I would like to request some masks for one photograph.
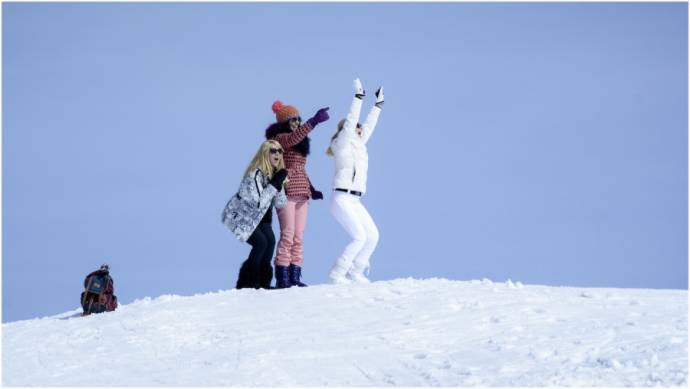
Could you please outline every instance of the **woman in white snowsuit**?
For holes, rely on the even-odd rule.
[[[275,245],[275,237],[271,226],[272,222],[272,212],[271,205],[281,209],[287,201],[283,186],[288,174],[283,161],[283,149],[277,141],[269,140],[263,143],[246,170],[238,191],[228,202],[222,213],[222,222],[235,234],[238,239],[251,245],[252,249],[247,260],[243,263],[240,269],[236,288],[260,288],[269,289],[273,275],[271,263]]]
[[[369,260],[378,243],[379,233],[376,225],[361,201],[361,197],[366,191],[368,163],[367,143],[374,130],[384,102],[383,88],[381,86],[376,92],[376,102],[368,114],[364,123],[360,125],[358,121],[365,93],[360,80],[356,79],[354,83],[355,94],[347,117],[339,123],[337,131],[333,136],[327,154],[335,158],[334,190],[330,208],[332,214],[350,236],[352,240],[346,247],[331,269],[329,276],[331,282],[340,284],[353,282],[362,283],[370,282],[363,273],[369,268]]]

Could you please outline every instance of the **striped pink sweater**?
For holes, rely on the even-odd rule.
[[[288,183],[286,187],[286,194],[288,198],[298,198],[302,197],[311,198],[310,181],[305,169],[307,158],[291,148],[303,140],[313,128],[308,122],[304,122],[298,129],[290,133],[281,133],[276,135],[272,138],[279,142],[285,151],[284,158],[285,164],[288,171]]]

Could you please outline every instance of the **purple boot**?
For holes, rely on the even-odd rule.
[[[288,268],[289,267],[276,265],[275,267],[276,289],[289,288],[292,286],[290,280],[290,276]]]
[[[292,285],[296,285],[300,287],[307,287],[308,285],[303,283],[300,281],[301,277],[301,267],[293,264],[290,264],[289,269],[289,274],[290,282]]]

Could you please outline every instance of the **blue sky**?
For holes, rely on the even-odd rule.
[[[312,154],[306,167],[314,183],[328,198],[311,203],[306,235],[304,281],[320,284],[348,239],[328,210],[334,162],[323,153],[338,121],[350,106],[352,78],[360,77],[368,94],[364,107],[373,105],[373,90],[384,84],[387,101],[371,142],[368,192],[363,200],[381,230],[380,244],[372,259],[371,279],[382,280],[403,277],[508,280],[547,285],[688,289],[688,52],[686,3],[205,3],[3,3],[2,180],[2,311],[4,323],[77,309],[83,277],[104,262],[110,263],[121,303],[148,296],[201,293],[233,287],[240,264],[250,251],[219,222],[220,211],[238,186],[245,167],[263,139],[264,129],[275,120],[270,107],[276,98],[298,107],[306,119],[322,106],[330,106],[332,119],[312,131]]]

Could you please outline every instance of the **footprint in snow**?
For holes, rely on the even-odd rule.
[[[498,352],[502,350],[501,344],[498,342],[490,338],[487,342],[486,341],[489,350]]]
[[[552,356],[557,354],[557,352],[553,350],[541,349],[536,350],[534,349],[530,349],[528,356],[532,359],[540,361],[547,359]]]
[[[670,338],[669,342],[674,345],[681,344],[683,343],[683,339],[681,338],[675,337],[671,337],[673,338]]]

